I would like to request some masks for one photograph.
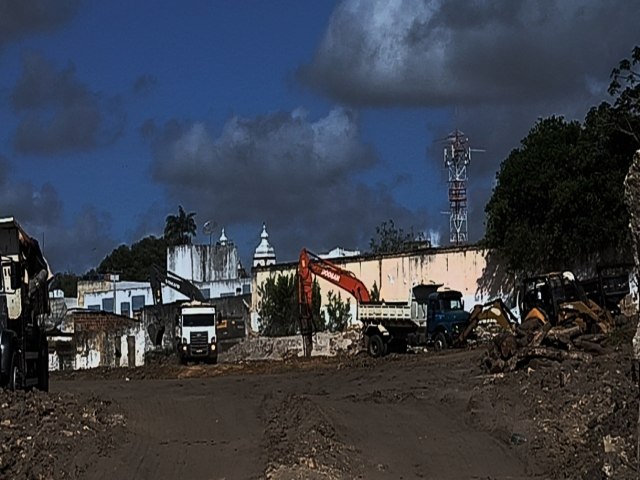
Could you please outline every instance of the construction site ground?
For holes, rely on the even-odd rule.
[[[51,375],[51,392],[0,392],[0,446],[0,478],[145,479],[415,479],[443,479],[637,478],[635,453],[638,410],[636,382],[632,379],[631,326],[611,342],[610,352],[587,363],[541,361],[512,373],[489,375],[481,368],[482,347],[438,353],[393,354],[376,360],[363,354],[336,357],[260,362],[243,362],[180,366],[168,359],[137,369],[101,369]]]

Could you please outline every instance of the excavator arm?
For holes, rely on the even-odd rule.
[[[509,309],[500,298],[486,303],[475,305],[471,312],[466,326],[455,341],[456,345],[464,343],[482,320],[493,320],[501,327],[507,331],[513,331],[515,325],[517,320]]]
[[[313,275],[320,277],[348,292],[355,297],[359,304],[370,302],[370,295],[365,285],[351,272],[340,267],[335,264],[316,255],[303,248],[299,256],[298,270],[298,292],[300,329],[304,340],[305,355],[309,356],[312,347],[311,338],[314,328],[312,308]]]
[[[150,281],[155,305],[160,305],[163,303],[162,298],[162,290],[161,285],[162,283],[179,292],[188,297],[191,301],[206,302],[205,298],[201,291],[192,283],[189,280],[185,279],[170,271],[164,271],[159,267],[155,265],[151,268],[150,277]]]

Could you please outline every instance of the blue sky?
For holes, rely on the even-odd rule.
[[[377,225],[388,219],[417,232],[439,231],[444,245],[448,237],[445,173],[439,139],[459,127],[483,153],[475,156],[471,167],[469,236],[475,241],[483,235],[484,210],[499,164],[539,117],[555,114],[581,119],[589,107],[606,98],[609,70],[639,42],[634,20],[640,12],[637,2],[557,1],[539,2],[407,0],[284,1],[84,1],[0,0],[0,81],[0,177],[2,214],[15,215],[30,233],[44,241],[45,252],[56,271],[86,272],[118,245],[161,234],[166,216],[176,212],[179,204],[196,213],[197,225],[213,219],[238,244],[243,260],[248,263],[265,221],[280,261],[293,260],[302,246],[321,252],[337,246],[366,250]],[[200,232],[195,241],[209,240]]]

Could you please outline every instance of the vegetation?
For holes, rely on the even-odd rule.
[[[166,218],[164,233],[164,238],[169,246],[183,245],[192,243],[192,237],[196,236],[197,228],[194,217],[196,213],[192,212],[187,214],[181,205],[179,205],[179,210],[177,215],[168,215]]]
[[[376,282],[374,281],[372,288],[370,292],[370,300],[373,302],[379,302],[380,300],[380,293],[379,288]]]
[[[260,335],[271,336],[285,336],[294,335],[299,331],[298,320],[298,299],[297,274],[285,275],[280,274],[269,278],[257,289],[261,299],[257,309],[260,317],[259,326]],[[320,304],[321,300],[319,284],[314,280],[312,295],[312,312],[316,330],[324,330],[325,324],[320,315]]]
[[[640,146],[637,134],[640,130],[638,73],[631,70],[640,60],[640,50],[635,47],[633,61],[624,61],[612,74],[614,79],[610,91],[617,96],[614,105],[603,103],[589,111],[583,123],[566,121],[561,117],[552,117],[539,120],[517,148],[503,161],[497,174],[497,184],[486,207],[487,221],[485,239],[486,245],[500,251],[508,263],[509,270],[526,274],[557,269],[567,269],[595,262],[602,258],[622,260],[629,256],[628,214],[623,201],[623,183],[635,150]]]
[[[166,249],[167,245],[164,238],[157,238],[153,236],[149,236],[135,243],[130,247],[126,245],[121,245],[104,258],[97,269],[97,273],[101,274],[108,273],[118,273],[122,279],[133,281],[148,281],[151,266],[155,264],[160,266],[166,269]]]
[[[373,253],[396,253],[411,250],[415,244],[415,235],[412,227],[409,232],[405,232],[402,228],[396,227],[394,221],[390,219],[381,223],[376,229],[376,236],[370,240],[370,251]]]
[[[350,298],[345,303],[342,299],[339,291],[337,295],[332,292],[334,291],[329,291],[327,295],[326,315],[327,317],[327,329],[332,332],[340,332],[345,330],[348,325],[351,318],[350,307]]]
[[[616,98],[614,105],[618,114],[617,123],[620,130],[633,138],[636,144],[640,146],[640,131],[631,119],[640,115],[640,46],[635,46],[632,51],[631,58],[621,60],[618,66],[612,70],[611,77],[612,80],[609,87],[609,93]]]

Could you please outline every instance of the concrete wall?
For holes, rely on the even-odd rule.
[[[505,271],[502,263],[493,251],[473,246],[463,247],[422,250],[418,252],[392,255],[370,255],[331,260],[341,267],[352,272],[371,290],[375,281],[380,291],[380,299],[387,301],[408,301],[412,286],[422,283],[440,283],[449,288],[462,292],[466,309],[470,310],[476,303],[483,303],[497,297],[502,297],[508,301],[513,291],[513,279]],[[258,330],[258,314],[260,302],[259,287],[268,277],[283,274],[295,274],[297,263],[289,263],[254,269],[252,280],[252,329]],[[351,296],[348,293],[318,277],[324,306],[328,291],[340,292],[343,300]],[[356,320],[355,299],[351,297],[352,311],[352,319]]]
[[[226,280],[237,280],[241,269],[241,265],[237,249],[234,244],[230,243],[225,245],[183,245],[171,247],[167,250],[167,269],[182,277],[199,282],[206,282]]]
[[[68,322],[73,324],[73,332],[64,336],[50,338],[50,370],[56,370],[61,368],[61,356],[72,359],[72,369],[83,369],[101,367],[117,367],[140,366],[144,365],[146,335],[142,323],[123,317],[102,312],[77,311],[69,314]]]

